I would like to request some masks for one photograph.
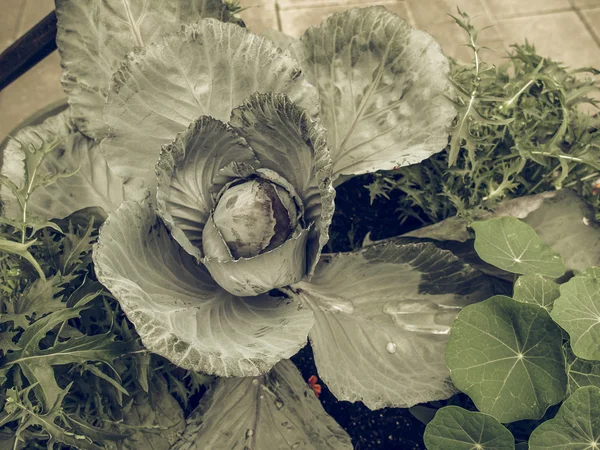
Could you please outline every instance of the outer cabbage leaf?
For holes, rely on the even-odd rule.
[[[282,360],[268,374],[254,378],[219,379],[202,399],[198,407],[187,420],[188,424],[185,432],[180,441],[173,446],[173,450],[200,450],[216,448],[225,448],[233,450],[255,449],[326,450],[352,449],[350,438],[347,434],[325,411],[292,362],[288,360]]]
[[[61,57],[61,63],[64,69],[62,79],[63,86],[68,95],[74,120],[80,131],[92,138],[98,139],[106,136],[107,128],[101,116],[109,87],[110,79],[127,53],[135,47],[140,47],[158,40],[161,36],[175,32],[185,23],[209,17],[225,21],[232,19],[225,5],[219,0],[179,0],[168,2],[157,0],[56,0],[56,10],[58,22],[57,43]]]
[[[120,176],[135,176],[143,178],[152,186],[155,182],[154,168],[161,146],[169,143],[192,122],[200,116],[207,115],[223,121],[228,120],[232,110],[254,92],[282,92],[301,105],[308,107],[312,115],[317,112],[316,90],[306,82],[296,62],[265,38],[253,35],[237,25],[227,24],[211,19],[205,19],[200,22],[186,25],[178,33],[165,38],[160,44],[152,44],[130,53],[114,76],[103,115],[110,128],[110,135],[102,144],[111,168]]]
[[[299,298],[312,309],[315,315],[315,325],[309,336],[320,376],[339,400],[363,401],[371,409],[386,407],[408,407],[418,403],[447,398],[455,392],[444,361],[444,354],[451,323],[463,306],[488,297],[491,293],[486,277],[461,262],[448,251],[439,250],[429,243],[399,245],[389,242],[365,248],[359,252],[322,256],[311,282],[299,282],[286,291]]]
[[[372,7],[364,9],[352,9],[332,16],[319,26],[309,28],[298,42],[291,45],[291,52],[298,57],[309,82],[318,87],[321,106],[321,117],[327,130],[334,170],[334,179],[341,175],[353,175],[417,163],[444,149],[448,141],[448,129],[456,112],[444,95],[451,95],[451,86],[448,79],[449,64],[438,43],[428,33],[412,29],[405,21],[382,7]]]
[[[53,183],[37,188],[28,200],[28,211],[35,216],[44,219],[63,218],[78,210],[89,207],[101,207],[106,213],[110,213],[122,203],[126,195],[134,198],[142,195],[138,188],[137,180],[124,181],[110,170],[98,145],[75,130],[70,124],[69,112],[63,112],[45,120],[42,124],[24,128],[17,133],[14,140],[9,141],[4,152],[4,162],[1,173],[20,187],[24,182],[24,151],[21,145],[26,149],[31,148],[39,149],[44,145],[59,139],[63,143],[47,154],[36,174],[39,177],[59,175]],[[1,190],[5,216],[16,218],[21,214],[16,199],[5,185]],[[62,178],[63,174],[74,174]]]
[[[241,106],[233,111],[230,124],[249,143],[260,163],[260,167],[274,171],[291,184],[303,203],[305,221],[307,225],[313,224],[308,239],[307,262],[309,275],[313,272],[318,261],[321,250],[329,238],[328,230],[333,216],[335,191],[332,185],[332,166],[326,140],[326,133],[319,123],[312,121],[307,112],[293,104],[285,94],[255,94]]]
[[[101,229],[98,243],[94,250],[94,260],[98,280],[104,284],[118,300],[148,349],[165,357],[183,368],[220,376],[246,376],[263,374],[281,359],[291,357],[305,344],[307,335],[314,322],[311,312],[292,300],[268,295],[242,298],[229,294],[213,281],[204,266],[200,265],[172,239],[168,231],[147,203],[125,202],[118,210],[110,215]]]

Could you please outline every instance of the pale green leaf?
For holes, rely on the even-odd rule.
[[[574,192],[569,189],[555,191],[503,201],[494,212],[476,210],[472,212],[473,219],[480,220],[496,217],[512,216],[522,220],[533,228],[542,241],[553,248],[561,257],[567,269],[582,272],[592,266],[600,266],[600,226],[594,219],[594,212],[590,206]],[[452,240],[462,242],[470,240],[471,236],[468,231],[468,220],[462,217],[452,217],[436,224],[405,234],[406,237],[428,238],[438,240]]]
[[[564,344],[567,366],[567,371],[569,379],[569,394],[571,394],[581,387],[588,386],[595,386],[600,388],[600,361],[589,361],[575,356],[569,344]]]
[[[288,360],[282,360],[268,374],[258,377],[219,379],[202,399],[198,408],[187,420],[187,427],[180,441],[173,446],[172,450],[200,450],[221,448],[231,450],[259,449],[296,450],[349,450],[353,448],[349,436],[325,411],[292,362]]]
[[[566,271],[559,255],[553,251],[551,247],[543,242],[529,225],[513,217],[500,217],[472,223],[471,227],[475,230],[475,250],[482,260],[494,266],[512,273],[525,274],[537,274],[555,278],[560,276]]]
[[[68,111],[46,119],[42,124],[24,128],[16,134],[17,141],[9,141],[4,153],[4,163],[1,173],[21,188],[25,182],[24,158],[27,153],[23,150],[30,147],[42,149],[49,143],[55,141],[61,142],[51,151],[46,153],[36,172],[36,179],[46,180],[31,193],[28,202],[28,214],[35,218],[46,220],[66,217],[78,210],[90,207],[100,207],[108,214],[122,203],[127,194],[131,199],[143,195],[138,191],[137,180],[129,180],[125,183],[110,170],[100,150],[100,146],[77,131],[69,122],[70,117]],[[1,192],[4,203],[5,216],[21,218],[21,209],[16,199],[7,188],[3,187]]]
[[[571,347],[576,356],[589,360],[600,360],[600,279],[589,276],[577,276],[560,286],[560,297],[556,300],[551,314],[553,319],[564,329],[569,333]]]
[[[511,432],[490,415],[478,412],[472,412],[456,406],[448,406],[438,410],[434,418],[425,428],[424,440],[427,450],[515,450],[514,438]]]
[[[321,106],[321,118],[326,129],[332,156],[334,179],[342,175],[353,175],[417,163],[444,149],[448,141],[448,129],[456,113],[452,105],[443,95],[450,96],[452,89],[448,80],[449,64],[438,43],[429,34],[412,28],[401,18],[381,7],[354,9],[333,15],[318,26],[309,28],[298,42],[291,45],[292,53],[298,57],[309,82],[318,87]]]
[[[21,257],[28,261],[35,269],[42,280],[46,279],[45,275],[42,269],[37,261],[29,251],[28,249],[38,241],[34,240],[24,243],[20,243],[8,240],[4,238],[0,238],[0,252],[5,252],[9,254],[13,254]]]
[[[59,276],[53,276],[46,279],[36,279],[26,287],[24,291],[7,304],[7,309],[5,313],[0,316],[0,322],[13,321],[13,328],[19,327],[26,329],[29,325],[30,321],[40,318],[46,314],[56,312],[63,309],[67,306],[62,300],[62,295],[57,294],[70,279]]]
[[[448,379],[449,373],[443,357],[451,324],[462,307],[490,296],[491,292],[487,278],[459,260],[449,252],[437,249],[431,243],[399,245],[392,242],[385,242],[357,252],[323,256],[310,282],[303,281],[284,291],[302,300],[315,313],[315,325],[309,335],[319,375],[339,400],[361,401],[371,409],[387,407],[408,407],[418,403],[448,398],[456,391]]]
[[[102,112],[112,75],[117,70],[122,59],[134,48],[160,41],[162,36],[178,31],[183,24],[203,18],[210,17],[226,21],[232,18],[221,0],[179,0],[168,2],[157,0],[56,0],[56,10],[58,22],[57,43],[61,56],[61,63],[64,69],[62,80],[63,86],[68,95],[74,121],[80,131],[93,138],[100,139],[106,135],[107,129],[102,119]]]
[[[587,386],[577,390],[565,401],[554,418],[543,423],[533,431],[529,441],[529,450],[593,450],[600,447],[600,388],[593,386]]]
[[[232,110],[255,92],[282,92],[313,114],[317,112],[316,90],[305,81],[297,62],[266,39],[249,33],[239,26],[208,19],[185,25],[179,32],[166,38],[159,44],[147,46],[130,54],[113,78],[104,114],[112,133],[102,144],[110,166],[117,174],[126,177],[133,176],[143,178],[151,187],[155,182],[154,168],[162,145],[168,144],[200,116],[207,115],[224,122],[228,121]]]
[[[446,352],[446,360],[452,380],[456,387],[470,396],[479,410],[492,415],[501,422],[541,418],[548,407],[561,401],[565,396],[567,385],[561,331],[551,319],[547,311],[534,305],[517,302],[508,297],[496,296],[483,302],[468,306],[461,311],[453,325]]]
[[[125,202],[119,209],[110,215],[101,229],[98,243],[94,251],[95,270],[99,281],[107,287],[118,300],[148,349],[165,357],[184,368],[221,376],[246,376],[264,373],[280,360],[292,356],[305,344],[308,332],[313,325],[312,312],[292,300],[267,294],[255,297],[237,297],[228,293],[212,280],[206,269],[200,265],[173,240],[168,231],[147,203]]]
[[[554,301],[560,296],[559,285],[539,274],[532,274],[520,276],[514,285],[514,290],[513,299],[525,303],[536,304],[551,312]]]

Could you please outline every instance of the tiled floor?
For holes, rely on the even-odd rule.
[[[276,28],[292,36],[300,36],[307,27],[318,24],[330,15],[348,8],[381,4],[407,20],[414,26],[426,30],[439,40],[447,54],[463,60],[470,58],[469,50],[464,46],[464,36],[453,23],[447,13],[456,11],[456,6],[474,16],[479,27],[493,26],[481,34],[480,43],[497,50],[483,56],[494,62],[501,61],[506,47],[512,43],[528,41],[535,44],[541,54],[551,57],[573,67],[590,66],[600,67],[600,0],[313,0],[241,0],[242,6],[249,8],[240,14],[250,29],[258,33],[267,28]],[[18,80],[0,92],[0,135],[5,134],[33,112],[64,97],[60,84],[61,69],[56,51]],[[0,0],[0,52],[54,8],[53,0]]]

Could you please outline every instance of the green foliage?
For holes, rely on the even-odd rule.
[[[494,218],[483,221],[474,222],[471,226],[475,231],[475,250],[480,258],[486,262],[508,272],[520,274],[538,274],[556,278],[564,274],[565,267],[559,255],[548,245],[542,241],[531,226],[514,217],[508,217]]]
[[[600,441],[600,388],[593,386],[587,386],[579,389],[563,403],[555,418],[542,424],[533,432],[529,441],[529,450],[548,450],[552,449],[561,450],[565,449],[574,450],[584,450],[597,448]]]
[[[555,301],[551,315],[556,322],[569,333],[570,340],[572,349],[576,356],[586,359],[600,361],[600,278],[584,274],[573,278],[560,287],[560,297]]]
[[[97,217],[84,211],[61,223],[64,233],[56,223],[42,223],[27,213],[27,200],[35,188],[53,183],[57,177],[36,178],[36,169],[56,145],[43,144],[39,149],[27,149],[25,161],[25,182],[23,187],[12,186],[21,206],[24,220],[14,222],[3,217],[0,229],[0,397],[5,401],[0,413],[0,446],[6,445],[14,449],[63,448],[94,449],[168,449],[185,427],[184,408],[189,412],[196,404],[189,400],[213,379],[180,369],[163,359],[148,353],[117,303],[106,289],[96,281],[91,258],[92,247],[96,240],[98,228]]]
[[[508,297],[496,296],[482,302],[467,306],[459,314],[453,325],[446,352],[446,362],[449,367],[452,381],[458,388],[470,396],[480,411],[490,414],[502,422],[541,418],[548,407],[559,402],[564,398],[567,386],[567,376],[565,372],[561,330],[551,319],[547,311],[537,306],[517,302]]]
[[[560,296],[559,285],[539,274],[533,274],[519,277],[514,286],[514,290],[513,299],[525,303],[536,304],[544,308],[549,312],[551,311],[554,301]]]
[[[581,109],[582,103],[594,109],[598,102],[589,96],[600,91],[593,77],[600,72],[591,68],[570,70],[559,63],[538,55],[531,44],[513,45],[506,62],[496,67],[485,62],[484,50],[478,43],[478,32],[472,24],[470,16],[460,11],[455,22],[467,33],[467,45],[473,50],[473,61],[468,66],[453,60],[451,78],[457,93],[453,101],[458,111],[447,149],[419,164],[375,174],[367,186],[372,199],[379,197],[389,198],[393,192],[400,194],[398,209],[402,221],[415,216],[427,224],[438,222],[457,213],[468,216],[470,210],[482,207],[493,208],[501,199],[518,197],[561,187],[574,187],[591,204],[598,208],[600,203],[595,184],[600,177],[600,115],[591,116]]]
[[[447,406],[438,410],[433,420],[427,425],[424,436],[424,440],[428,450],[514,450],[515,446],[512,434],[493,417],[487,414],[476,412],[472,412],[456,406]]]

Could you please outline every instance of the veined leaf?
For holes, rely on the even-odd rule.
[[[138,189],[137,180],[124,181],[109,169],[98,145],[80,133],[71,125],[69,110],[49,118],[39,125],[24,128],[16,134],[17,140],[10,140],[4,152],[4,162],[1,173],[23,191],[19,196],[24,197],[31,170],[26,170],[31,147],[39,150],[34,154],[41,159],[36,170],[36,179],[41,180],[31,186],[27,206],[27,212],[32,218],[46,220],[66,217],[78,210],[90,207],[100,207],[108,214],[122,203],[126,195],[130,198],[140,198],[143,194]],[[4,214],[11,218],[21,218],[21,205],[25,199],[18,200],[9,188],[3,186],[1,191],[4,204]],[[53,142],[58,142],[49,152],[44,149]]]
[[[473,223],[471,227],[475,230],[475,249],[480,258],[486,262],[509,272],[523,274],[538,274],[556,278],[565,273],[565,267],[558,254],[554,252],[550,246],[546,244],[538,237],[533,228],[520,220],[513,217],[501,217]]]
[[[434,418],[425,428],[424,441],[428,450],[515,450],[514,438],[510,431],[497,421],[493,416],[478,412],[472,412],[456,406],[447,406],[438,410]]]
[[[311,309],[315,316],[315,324],[309,335],[319,375],[339,400],[361,401],[371,409],[387,407],[407,407],[423,402],[448,398],[456,391],[448,379],[449,374],[443,357],[451,324],[462,307],[489,297],[492,293],[488,279],[447,251],[439,250],[430,243],[400,245],[387,241],[356,252],[322,256],[313,279],[295,284],[284,292],[299,299]]]
[[[299,60],[309,82],[318,88],[321,106],[320,116],[326,129],[333,163],[334,179],[342,175],[354,175],[417,163],[444,149],[448,143],[449,127],[455,115],[454,106],[443,96],[451,96],[452,88],[448,80],[449,64],[438,43],[425,32],[412,29],[405,21],[382,7],[352,9],[332,16],[318,26],[309,28],[299,41],[293,43],[289,49]]]
[[[560,295],[559,285],[539,274],[521,275],[514,285],[514,293],[513,298],[518,301],[538,305],[550,312],[554,302]]]
[[[593,386],[586,386],[577,390],[563,403],[554,419],[546,421],[533,431],[529,441],[529,450],[591,450],[598,447],[600,440],[600,388]]]
[[[176,32],[183,24],[207,17],[211,17],[226,21],[233,19],[225,6],[220,0],[181,0],[166,2],[159,0],[56,0],[56,10],[58,22],[57,42],[64,70],[62,78],[63,87],[69,96],[69,101],[74,120],[79,130],[95,139],[100,139],[106,135],[107,129],[102,119],[102,112],[105,102],[110,80],[122,60],[130,50],[158,41],[164,35]]]
[[[567,371],[569,378],[569,395],[575,392],[578,388],[586,386],[595,386],[600,388],[600,361],[589,361],[575,356],[569,344],[564,344],[567,366]]]
[[[508,297],[496,296],[483,302],[471,305],[462,310],[453,324],[446,352],[446,360],[452,380],[457,388],[469,395],[479,410],[492,415],[501,422],[541,418],[548,407],[561,401],[565,396],[567,384],[562,347],[562,337],[560,329],[551,319],[547,311],[534,305],[517,302]]]
[[[235,450],[272,448],[276,449],[337,450],[352,449],[350,438],[346,433],[325,411],[292,362],[288,360],[282,360],[268,374],[258,377],[219,379],[203,397],[198,408],[187,420],[187,427],[181,440],[173,446],[171,450],[200,450],[216,448]]]
[[[99,281],[110,290],[134,325],[146,348],[163,356],[183,368],[221,376],[247,376],[265,373],[280,360],[291,356],[305,345],[308,333],[314,322],[312,312],[292,299],[281,296],[265,294],[251,297],[237,297],[224,290],[212,279],[204,266],[200,265],[176,243],[148,203],[125,202],[119,209],[110,215],[101,229],[98,243],[94,251],[95,270]]]
[[[316,89],[306,82],[297,62],[265,38],[253,35],[236,25],[223,23],[212,19],[205,19],[196,23],[187,24],[177,33],[167,37],[159,44],[152,44],[130,53],[114,76],[103,115],[111,131],[110,136],[101,143],[110,166],[119,175],[125,177],[140,177],[150,186],[156,186],[154,169],[162,145],[170,143],[193,122],[201,116],[209,116],[224,122],[229,120],[232,111],[254,92],[283,93],[313,116],[318,110]]]
[[[551,316],[557,323],[569,333],[571,347],[576,356],[589,360],[600,360],[600,278],[585,276],[577,276],[560,286],[560,297],[555,301]]]

